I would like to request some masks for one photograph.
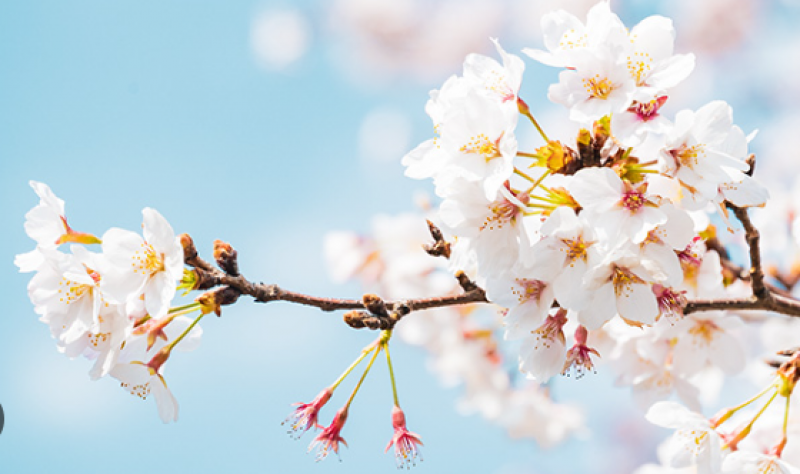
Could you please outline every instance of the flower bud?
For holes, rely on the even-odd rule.
[[[227,274],[233,276],[238,276],[239,274],[237,252],[230,244],[219,240],[215,240],[213,254],[218,266]]]
[[[385,303],[379,296],[372,294],[365,294],[362,298],[363,303],[366,309],[372,314],[378,316],[388,317],[388,313],[387,308]]]
[[[219,316],[221,316],[221,306],[228,305],[235,303],[241,294],[239,291],[231,287],[227,286],[211,291],[207,292],[195,299],[196,302],[200,303],[202,313],[207,314],[213,312]]]
[[[157,352],[150,361],[146,365],[151,375],[155,375],[159,373],[162,366],[168,359],[170,355],[172,347],[169,344]]]
[[[191,237],[188,234],[184,233],[179,236],[179,240],[184,252],[184,262],[188,263],[194,260],[198,256],[197,251],[194,243]]]
[[[557,141],[550,141],[544,146],[537,149],[536,153],[540,158],[539,164],[544,166],[552,172],[566,174],[574,174],[580,168],[581,164],[574,151]]]

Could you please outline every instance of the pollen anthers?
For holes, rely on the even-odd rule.
[[[694,455],[692,456],[697,456],[704,448],[708,440],[708,431],[688,430],[680,430],[676,432],[676,437],[684,437],[689,439],[690,443],[683,443],[682,445]]]
[[[659,109],[663,106],[667,99],[667,96],[662,96],[647,102],[634,101],[632,105],[628,108],[628,112],[636,114],[639,119],[645,122],[653,119],[658,116]]]
[[[521,304],[532,300],[538,301],[540,299],[542,292],[548,284],[540,280],[519,278],[515,279],[516,285],[511,291],[518,299]]]
[[[588,258],[587,249],[593,244],[590,242],[588,243],[584,241],[582,236],[578,235],[576,239],[560,239],[563,244],[567,247],[563,249],[561,249],[567,253],[568,264],[572,267],[575,261],[580,259],[586,262]]]
[[[670,152],[678,166],[685,166],[689,168],[694,168],[698,163],[700,158],[702,158],[705,154],[705,144],[697,144],[690,146],[684,145]]]
[[[659,317],[662,316],[669,318],[673,316],[679,318],[683,317],[683,308],[686,301],[685,295],[686,291],[674,291],[671,289],[658,284],[654,284],[653,289],[660,311]]]
[[[562,344],[565,343],[565,337],[562,328],[567,323],[566,311],[560,308],[555,315],[549,315],[541,326],[535,330],[531,332],[536,339],[535,348],[549,348],[557,338],[560,340]]]
[[[646,205],[648,201],[643,191],[642,187],[635,188],[626,183],[626,188],[619,203],[623,207],[633,213],[639,211],[642,207]]]
[[[499,95],[503,103],[515,99],[516,94],[509,85],[506,76],[502,71],[494,70],[490,71],[491,78],[487,80],[486,89]]]
[[[479,154],[488,162],[495,158],[502,157],[498,145],[500,138],[495,141],[491,141],[485,134],[481,133],[476,136],[471,137],[469,142],[459,148],[459,151],[463,153],[474,154]]]
[[[611,80],[605,77],[601,78],[599,74],[595,74],[595,76],[587,79],[587,78],[582,79],[583,85],[588,95],[592,98],[606,100],[617,87]]]
[[[63,276],[58,285],[67,287],[65,289],[59,288],[56,292],[61,295],[59,301],[67,305],[71,304],[82,297],[87,294],[91,295],[93,288],[91,285],[75,282]]]
[[[163,254],[157,253],[150,243],[144,242],[141,245],[141,250],[136,251],[131,258],[133,260],[132,265],[134,273],[139,273],[143,275],[150,276],[165,269],[163,258]]]
[[[111,333],[87,333],[86,335],[89,340],[89,344],[91,344],[94,348],[98,348],[99,345],[103,344],[109,340]]]
[[[490,231],[502,229],[507,224],[514,221],[520,212],[520,208],[515,204],[504,198],[499,201],[492,203],[489,207],[490,214],[485,219],[479,230],[490,230]]]
[[[125,382],[121,382],[120,386],[128,391],[133,395],[145,400],[150,393],[150,381],[143,384],[131,385]]]
[[[614,290],[617,297],[622,296],[629,297],[632,292],[632,284],[644,284],[645,282],[627,268],[618,266],[615,265],[612,272],[611,280],[613,283]]]
[[[636,82],[637,86],[642,86],[646,85],[646,80],[652,68],[653,60],[649,54],[645,52],[637,52],[630,56],[627,57],[627,67],[630,75]]]
[[[663,244],[666,236],[666,230],[661,227],[656,227],[648,232],[647,236],[645,238],[640,244],[640,248],[643,248],[651,244]]]
[[[711,343],[714,339],[714,336],[717,331],[719,331],[719,327],[715,323],[711,321],[699,320],[696,325],[689,329],[689,334],[693,336],[695,341],[699,338],[703,340],[707,343]]]
[[[564,50],[571,50],[576,49],[583,48],[587,47],[587,38],[586,34],[579,34],[575,29],[571,29],[564,33],[559,43],[559,47]]]

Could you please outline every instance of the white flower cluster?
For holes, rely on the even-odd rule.
[[[192,350],[199,345],[201,329],[184,315],[189,311],[174,311],[169,308],[176,291],[176,284],[183,277],[183,250],[170,225],[156,210],[144,208],[143,236],[127,230],[112,228],[99,239],[89,234],[74,231],[67,223],[63,200],[57,198],[46,184],[31,181],[31,185],[41,200],[26,216],[25,230],[38,246],[33,251],[18,255],[15,262],[22,272],[36,272],[28,286],[28,294],[41,321],[48,325],[59,350],[72,359],[81,355],[95,362],[89,374],[93,380],[109,375],[117,379],[125,390],[143,399],[151,395],[156,399],[160,417],[165,422],[177,420],[178,406],[163,377],[163,366],[174,346],[183,351]],[[102,253],[87,250],[85,244],[102,244]],[[58,246],[71,242],[70,253],[60,251]]]
[[[440,90],[432,92],[426,110],[433,121],[437,137],[420,145],[403,159],[408,177],[433,179],[436,194],[443,199],[436,220],[476,268],[473,275],[490,300],[506,308],[506,339],[521,339],[520,370],[541,382],[574,366],[578,372],[592,368],[591,357],[598,352],[586,344],[587,330],[597,330],[613,319],[635,327],[652,326],[666,317],[681,318],[686,292],[691,292],[698,259],[691,256],[699,231],[706,230],[708,219],[701,211],[717,207],[726,219],[725,201],[744,207],[764,205],[768,191],[748,175],[747,136],[733,123],[731,107],[718,100],[693,111],[684,109],[671,121],[661,113],[672,88],[688,76],[694,65],[693,55],[674,55],[672,21],[658,16],[648,17],[629,31],[604,1],[590,9],[586,23],[563,11],[546,15],[542,21],[546,50],[525,50],[528,55],[544,64],[566,68],[550,91],[550,99],[569,108],[569,117],[584,127],[573,147],[549,139],[518,94],[524,67],[522,60],[496,45],[503,63],[476,54],[466,58],[463,75],[449,78]],[[520,115],[529,117],[547,143],[533,152],[520,151],[515,137]],[[563,328],[569,322],[578,324],[573,348],[567,351]],[[692,332],[692,323],[680,322],[665,338],[671,340]],[[696,360],[695,366],[718,362],[712,355]],[[680,373],[695,375],[698,367],[678,366]],[[725,332],[728,324],[714,326]]]
[[[754,473],[787,474],[800,474],[800,451],[795,447],[796,442],[789,441],[776,453],[769,445],[775,441],[772,436],[780,427],[783,422],[782,417],[768,411],[763,421],[767,429],[755,429],[744,441],[738,442],[736,432],[728,432],[716,426],[713,420],[709,420],[700,414],[674,402],[658,402],[647,412],[647,419],[656,425],[675,430],[672,436],[659,447],[659,459],[662,465],[646,465],[637,470],[635,474],[666,474],[670,473],[703,474],[747,474]],[[789,425],[796,427],[788,433],[791,440],[800,433],[796,428],[798,420],[796,414]]]
[[[585,429],[582,412],[576,406],[556,403],[537,383],[515,384],[503,363],[503,357],[494,334],[497,323],[493,310],[487,312],[473,307],[446,307],[416,313],[397,326],[394,332],[409,344],[422,347],[430,353],[430,366],[447,385],[462,384],[464,394],[457,405],[463,413],[479,413],[486,419],[501,426],[514,438],[534,438],[542,447],[555,445]],[[337,282],[357,277],[368,287],[391,299],[432,297],[459,293],[461,289],[447,269],[445,260],[432,258],[421,250],[421,246],[431,240],[423,215],[404,214],[397,216],[375,216],[372,237],[365,237],[349,232],[331,232],[325,238],[325,253],[330,271]]]

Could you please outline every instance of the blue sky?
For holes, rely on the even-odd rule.
[[[138,230],[143,207],[157,208],[179,232],[189,233],[208,258],[214,238],[230,241],[239,252],[243,272],[252,278],[319,295],[354,296],[358,288],[329,283],[321,254],[322,235],[332,229],[367,230],[373,213],[412,210],[412,193],[427,186],[404,178],[399,161],[367,166],[357,157],[357,131],[365,114],[377,106],[389,106],[413,117],[412,145],[428,137],[430,125],[422,110],[431,84],[368,88],[350,83],[336,68],[318,40],[305,58],[287,72],[271,73],[257,66],[249,47],[250,21],[268,2],[34,0],[0,3],[0,192],[4,234],[0,278],[6,305],[0,323],[0,396],[7,422],[0,439],[0,464],[11,472],[175,472],[389,472],[395,464],[382,450],[391,435],[389,382],[381,367],[358,396],[344,435],[350,446],[342,455],[317,466],[304,450],[310,436],[299,442],[289,440],[280,424],[294,402],[310,400],[339,374],[376,334],[348,329],[335,315],[280,303],[261,306],[244,300],[218,318],[206,318],[202,348],[170,362],[168,380],[182,410],[177,424],[162,425],[153,404],[129,397],[112,379],[90,382],[88,361],[67,359],[58,353],[45,325],[39,323],[25,292],[29,276],[17,274],[12,257],[33,247],[23,230],[24,214],[38,202],[27,181],[45,181],[65,202],[72,227],[99,235],[112,226]],[[418,472],[562,473],[614,465],[621,454],[602,442],[607,432],[546,454],[529,441],[509,441],[502,431],[476,417],[461,417],[453,407],[459,389],[444,389],[426,369],[422,351],[400,346],[392,353],[410,428],[424,436],[424,460]],[[576,401],[627,395],[625,390],[610,391],[611,379],[602,375],[556,383],[556,392]],[[616,409],[592,414],[591,424],[613,423]],[[526,75],[526,85],[542,95],[548,72],[539,79]],[[301,7],[312,14],[323,7],[304,1]]]

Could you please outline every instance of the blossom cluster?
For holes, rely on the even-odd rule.
[[[591,372],[601,353],[644,410],[675,393],[691,410],[700,411],[700,395],[719,390],[719,375],[740,373],[746,365],[741,318],[726,311],[682,314],[689,299],[749,297],[751,287],[733,274],[727,254],[721,250],[712,218],[732,229],[728,207],[763,207],[770,193],[752,177],[753,159],[747,149],[753,137],[734,124],[731,106],[715,100],[694,110],[683,110],[671,117],[665,114],[673,88],[689,76],[694,67],[694,55],[674,53],[674,30],[670,19],[652,15],[629,30],[603,1],[590,10],[585,22],[562,10],[543,16],[544,48],[523,51],[539,63],[564,69],[549,90],[548,99],[567,108],[569,119],[581,128],[573,144],[550,139],[531,111],[535,108],[518,96],[525,66],[522,59],[505,51],[494,39],[500,61],[474,53],[466,58],[462,75],[449,78],[439,90],[432,91],[426,109],[437,134],[403,157],[407,177],[432,180],[441,203],[430,218],[444,231],[453,246],[448,269],[466,271],[503,310],[504,339],[519,341],[519,369],[535,382],[546,383],[553,375]],[[340,252],[336,266],[397,282],[396,269],[364,248],[375,243],[351,240],[353,251]],[[534,150],[522,151],[517,140],[520,117],[528,118],[545,143]],[[434,339],[443,331],[425,330],[419,340]],[[414,260],[405,257],[397,267],[407,272]],[[489,411],[492,404],[484,401],[479,405]],[[421,264],[419,275],[431,274]],[[571,348],[565,335],[573,334]]]
[[[162,215],[150,207],[143,210],[142,235],[119,228],[111,228],[100,238],[72,229],[67,222],[64,203],[43,183],[30,181],[41,202],[26,214],[25,231],[37,244],[34,250],[17,256],[15,263],[22,272],[35,272],[28,286],[28,294],[41,321],[47,324],[60,352],[71,358],[82,356],[95,362],[88,375],[94,380],[107,376],[115,378],[126,391],[142,399],[155,398],[160,418],[165,422],[178,420],[178,405],[163,376],[165,364],[174,348],[187,352],[198,347],[202,331],[186,314],[202,309],[198,303],[179,308],[169,308],[184,274],[183,249],[172,228]],[[89,251],[88,245],[101,245],[101,253]],[[70,244],[68,254],[59,249],[62,244]]]
[[[518,94],[524,67],[521,59],[497,47],[503,63],[476,54],[466,58],[463,75],[450,77],[441,89],[433,92],[426,107],[438,136],[421,144],[403,159],[408,177],[433,179],[437,196],[442,198],[437,220],[456,243],[490,300],[506,308],[506,339],[523,339],[519,368],[541,382],[573,365],[591,370],[591,350],[580,336],[569,352],[564,345],[563,325],[572,320],[580,325],[579,331],[598,330],[614,318],[634,327],[653,326],[659,321],[680,319],[687,292],[693,292],[694,277],[705,255],[699,235],[710,227],[704,210],[715,206],[727,220],[726,201],[738,206],[761,206],[767,201],[768,191],[748,174],[747,136],[733,123],[731,107],[720,101],[677,113],[673,122],[661,113],[671,91],[694,68],[693,56],[673,54],[674,33],[670,20],[656,16],[645,19],[629,31],[603,1],[590,10],[585,24],[564,11],[546,15],[542,21],[546,50],[525,50],[528,55],[545,64],[566,68],[549,91],[550,99],[569,108],[569,117],[583,126],[573,147],[548,138]],[[520,152],[515,136],[520,115],[529,117],[547,143],[533,152]],[[465,267],[463,260],[452,264]]]
[[[476,413],[505,429],[512,438],[531,438],[542,446],[554,446],[585,430],[583,413],[578,407],[568,404],[556,403],[538,383],[530,381],[515,384],[513,375],[508,372],[502,345],[494,335],[499,322],[494,311],[474,306],[451,306],[424,311],[405,319],[394,331],[405,343],[422,348],[429,353],[429,365],[446,385],[461,385],[463,394],[458,403],[458,410],[466,414]],[[373,219],[371,236],[364,236],[344,231],[330,232],[325,239],[325,255],[332,278],[340,282],[358,278],[364,286],[391,299],[421,298],[457,294],[461,290],[456,281],[448,272],[446,260],[432,258],[420,249],[431,239],[423,214],[406,213],[397,216],[379,215]]]

